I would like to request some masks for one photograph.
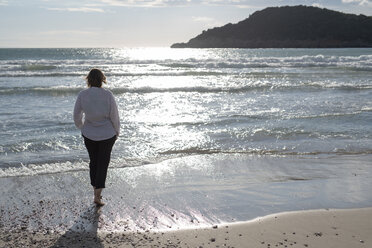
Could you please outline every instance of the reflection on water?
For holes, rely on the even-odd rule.
[[[372,139],[371,118],[372,103],[370,99],[372,87],[371,79],[372,49],[200,49],[129,48],[125,49],[31,49],[0,49],[2,68],[0,79],[0,177],[41,174],[88,168],[87,155],[79,132],[73,124],[71,113],[78,92],[87,86],[83,78],[90,67],[98,67],[106,73],[108,84],[104,86],[110,89],[116,97],[121,117],[122,133],[113,150],[111,165],[115,167],[140,166],[147,163],[156,163],[165,159],[198,154],[225,153],[239,153],[269,155],[371,154]]]

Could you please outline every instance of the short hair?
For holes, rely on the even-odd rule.
[[[91,69],[86,78],[88,87],[102,87],[102,82],[107,83],[106,80],[106,78],[102,71],[98,69],[94,68],[95,69]]]

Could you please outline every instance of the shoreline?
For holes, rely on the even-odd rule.
[[[191,247],[312,247],[343,248],[359,248],[370,247],[372,243],[372,208],[360,208],[358,209],[329,209],[285,212],[273,214],[243,222],[220,224],[205,228],[194,228],[168,231],[118,232],[81,232],[69,231],[63,234],[30,232],[21,229],[10,232],[0,232],[0,247],[19,247],[23,246],[30,247],[69,247],[178,247],[182,248]]]
[[[338,209],[297,211],[272,214],[249,221],[217,225],[207,228],[187,230],[171,231],[165,234],[162,240],[163,243],[170,242],[178,244],[177,247],[281,247],[325,247],[329,248],[334,247],[342,248],[365,247],[370,247],[372,240],[372,208],[362,208],[357,209]]]
[[[72,247],[81,243],[87,247],[131,247],[132,243],[138,246],[151,247],[157,245],[161,247],[225,247],[241,247],[237,242],[254,243],[253,247],[272,247],[281,247],[279,242],[296,238],[296,244],[288,242],[287,247],[304,247],[307,235],[323,232],[321,237],[312,242],[324,241],[332,229],[328,226],[333,220],[326,210],[317,210],[320,214],[319,221],[307,227],[307,222],[302,222],[304,216],[312,223],[314,218],[306,217],[311,209],[358,209],[356,210],[330,210],[337,213],[337,222],[331,228],[339,226],[345,228],[345,243],[353,242],[350,247],[368,247],[363,244],[372,243],[364,234],[366,230],[372,235],[371,227],[372,197],[370,193],[372,169],[371,156],[340,156],[329,158],[317,158],[225,155],[198,155],[164,161],[157,164],[150,164],[139,167],[121,168],[113,168],[109,170],[107,186],[103,194],[106,205],[98,210],[93,204],[93,191],[89,183],[88,171],[80,171],[32,176],[0,178],[0,186],[3,190],[0,200],[0,247]],[[301,240],[296,237],[284,237],[282,232],[277,231],[287,228],[292,232],[302,233]],[[287,226],[276,221],[287,218],[287,211],[289,216],[295,215]],[[359,237],[364,243],[357,244],[352,236]],[[344,217],[339,211],[346,213],[349,223],[344,221]],[[267,231],[260,233],[256,232],[261,229]],[[292,211],[299,211],[299,217]],[[225,236],[227,230],[232,236]],[[370,222],[360,227],[366,220]],[[356,233],[349,234],[354,228]],[[273,213],[279,213],[276,219]],[[318,245],[313,247],[331,247]],[[256,238],[265,236],[264,240]],[[339,241],[331,239],[330,243]]]

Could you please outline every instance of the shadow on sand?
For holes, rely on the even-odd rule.
[[[52,247],[53,248],[60,248],[65,247],[74,248],[83,247],[102,248],[104,247],[100,239],[97,234],[99,220],[100,214],[100,209],[95,206],[90,206],[85,212],[81,214],[72,227],[64,234],[60,237]]]

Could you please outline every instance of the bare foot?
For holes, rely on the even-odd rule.
[[[106,204],[102,201],[102,197],[100,196],[101,197],[96,197],[94,198],[94,202],[97,206],[98,207],[105,205]]]
[[[102,206],[106,203],[102,202],[102,198],[101,193],[103,189],[104,188],[97,189],[96,187],[94,190],[94,203],[98,206]]]

